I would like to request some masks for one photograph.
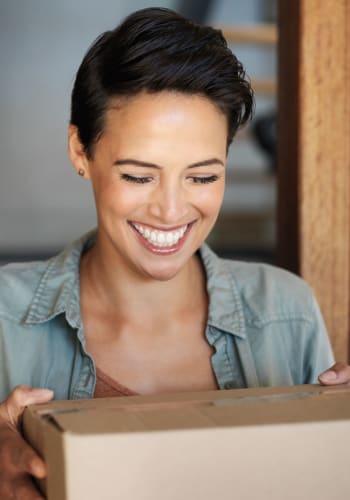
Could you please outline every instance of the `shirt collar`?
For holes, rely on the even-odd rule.
[[[218,257],[208,246],[207,244],[203,244],[200,248],[200,254],[207,276],[207,289],[210,301],[208,315],[208,324],[218,329],[242,338],[246,338],[245,324],[243,311],[243,307],[238,287],[232,271],[227,261]]]
[[[65,313],[68,322],[74,328],[81,328],[80,303],[79,270],[81,256],[85,249],[93,245],[96,237],[96,230],[92,230],[65,248],[63,252],[49,259],[47,267],[41,279],[37,288],[25,319],[25,323],[30,324],[41,323],[47,321],[60,314]]]
[[[68,322],[74,328],[81,328],[79,273],[80,260],[82,253],[93,245],[96,237],[96,230],[92,230],[71,244],[60,254],[50,259],[32,301],[25,319],[25,324],[32,324],[45,322],[64,312]],[[233,275],[224,260],[220,258],[204,243],[199,250],[207,277],[207,291],[210,298],[208,316],[208,325],[243,338],[246,336],[243,309],[238,288]]]

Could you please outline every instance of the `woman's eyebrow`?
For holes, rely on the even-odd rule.
[[[161,169],[162,167],[156,164],[148,162],[141,161],[133,159],[119,159],[114,162],[113,165],[120,165],[131,164],[137,166],[150,168],[154,168]]]
[[[153,163],[142,161],[129,158],[131,159],[121,159],[117,160],[112,164],[117,166],[120,165],[130,164],[136,166],[151,168],[161,169],[161,166]],[[209,166],[215,164],[219,164],[225,166],[222,160],[214,158],[209,159],[193,163],[187,166],[187,168],[192,168],[204,166]]]
[[[211,159],[205,160],[190,164],[187,168],[192,168],[204,166],[209,166],[217,163],[223,166],[225,166],[223,161],[219,159],[215,158],[213,158]]]

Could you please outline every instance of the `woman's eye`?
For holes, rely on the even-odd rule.
[[[213,176],[195,177],[191,177],[193,183],[198,183],[203,184],[215,182],[217,179],[218,181],[218,176],[216,175],[211,175]]]
[[[121,174],[121,178],[126,181],[140,184],[144,184],[152,181],[152,178],[150,177],[142,177],[134,176],[127,174]]]

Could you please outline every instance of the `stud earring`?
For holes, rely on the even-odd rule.
[[[81,169],[78,170],[78,175],[82,176],[82,178],[85,174],[85,170],[81,168]]]

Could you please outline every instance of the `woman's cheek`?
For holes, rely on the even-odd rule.
[[[197,193],[194,201],[198,209],[203,213],[207,215],[213,215],[220,210],[223,201],[224,191],[224,187],[223,185],[211,186]]]

